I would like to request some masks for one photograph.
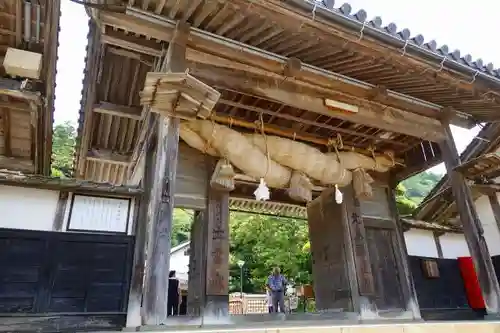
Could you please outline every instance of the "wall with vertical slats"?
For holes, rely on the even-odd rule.
[[[179,150],[177,172],[175,198],[174,205],[178,207],[196,209],[205,209],[207,201],[206,199],[209,174],[206,161],[206,155],[205,155],[181,142],[179,146]]]

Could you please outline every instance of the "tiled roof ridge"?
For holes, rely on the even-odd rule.
[[[352,13],[352,5],[345,3],[338,7],[335,6],[335,0],[284,0],[287,2],[293,3],[302,7],[308,7],[314,15],[322,16],[327,19],[339,21],[342,20],[346,23],[351,25],[356,24],[363,33],[372,37],[383,40],[386,42],[397,42],[404,52],[409,53],[415,52],[424,53],[423,56],[436,58],[435,60],[440,61],[440,65],[448,67],[452,64],[459,70],[468,70],[474,79],[479,75],[485,76],[489,79],[494,81],[500,85],[500,68],[495,68],[492,62],[486,64],[481,58],[473,59],[470,53],[462,56],[460,50],[456,49],[452,51],[449,46],[445,44],[438,47],[439,44],[434,40],[426,42],[423,34],[412,35],[408,28],[398,29],[397,25],[392,22],[384,26],[381,16],[377,16],[370,20],[367,20],[368,16],[364,9],[360,9],[356,13]]]

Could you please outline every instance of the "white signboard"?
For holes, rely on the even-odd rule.
[[[74,195],[68,223],[68,230],[91,231],[118,232],[123,233],[127,232],[130,204],[130,200],[126,199],[109,198],[80,195]]]

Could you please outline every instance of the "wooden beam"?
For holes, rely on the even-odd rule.
[[[135,43],[124,40],[117,37],[106,35],[102,35],[102,43],[119,47],[128,50],[135,52],[139,54],[147,55],[156,57],[160,57],[162,55],[161,48],[160,50],[145,46],[139,45]]]
[[[102,102],[95,105],[93,111],[99,113],[115,116],[133,119],[138,120],[142,120],[142,107],[136,107],[117,105],[112,103]]]
[[[408,147],[407,144],[403,143],[399,141],[388,139],[374,135],[368,134],[345,128],[330,125],[322,122],[318,122],[295,116],[279,112],[274,111],[259,107],[248,105],[230,100],[220,98],[218,103],[225,105],[243,109],[244,110],[252,111],[256,113],[260,113],[269,115],[284,119],[302,123],[308,125],[314,126],[330,130],[339,133],[364,137],[369,139],[383,142],[387,142],[393,144],[404,147]]]
[[[5,109],[3,113],[3,125],[4,135],[3,133],[4,139],[4,152],[5,156],[10,157],[12,157],[11,134],[11,111],[7,109]]]
[[[167,319],[168,310],[167,306],[168,284],[168,278],[170,262],[171,234],[174,204],[175,185],[177,165],[180,119],[170,117],[159,117],[157,133],[157,144],[155,170],[153,183],[155,184],[152,193],[150,203],[151,232],[148,243],[148,267],[145,281],[144,304],[144,320],[146,325],[157,325],[164,324]],[[185,72],[185,55],[186,45],[189,34],[189,25],[183,22],[178,22],[176,29],[168,48],[161,70],[163,72]]]
[[[328,85],[321,85],[317,82],[313,83],[299,79],[298,70],[294,71],[295,79],[285,82],[287,76],[283,74],[283,70],[272,72],[250,65],[239,63],[232,59],[223,58],[194,49],[188,49],[186,58],[189,60],[192,73],[208,82],[219,83],[231,88],[238,87],[242,90],[254,93],[260,96],[269,98],[284,104],[320,114],[386,130],[390,132],[401,133],[433,141],[437,141],[443,137],[438,121],[427,116],[437,115],[436,111],[415,113],[409,112],[395,106],[390,106],[373,100],[369,102],[367,95],[374,93],[370,91],[363,92],[359,97],[350,92],[343,92],[337,85],[333,88]],[[316,95],[321,94],[338,102],[360,104],[360,112],[352,113],[339,110],[335,111],[325,106],[325,98],[317,98],[305,95],[300,95],[293,97],[298,87],[304,87],[310,90],[316,90]],[[207,70],[192,64],[200,64],[218,67]],[[252,80],[248,77],[244,77],[244,72],[261,76]],[[278,81],[280,86],[289,86],[288,93],[284,93],[282,89],[277,89]],[[133,47],[127,44],[122,44],[121,47],[127,47],[132,50],[141,49],[138,45]],[[155,56],[160,51],[149,53]],[[405,105],[408,110],[412,110],[411,106]],[[241,71],[239,78],[235,71]],[[267,78],[273,82],[264,82]],[[113,45],[118,44],[117,40]],[[289,64],[285,63],[285,67]]]
[[[29,159],[14,157],[9,157],[0,155],[0,169],[3,169],[19,171],[25,173],[31,174],[35,172],[35,167],[33,161]]]
[[[368,101],[335,91],[326,92],[322,89],[317,89],[311,85],[301,85],[295,80],[278,83],[275,79],[271,80],[261,76],[249,76],[244,73],[233,70],[226,70],[202,69],[198,68],[192,68],[191,73],[209,83],[249,93],[292,107],[358,124],[379,128],[389,132],[400,133],[432,141],[439,141],[444,135],[437,120],[391,107],[372,101]],[[358,106],[360,112],[349,112],[330,108],[325,105],[326,98]]]
[[[490,178],[491,174],[497,173],[500,168],[500,153],[497,152],[489,153],[477,157],[462,163],[454,169],[465,177],[469,179],[482,178]]]
[[[439,142],[448,174],[457,209],[461,220],[465,236],[478,278],[488,313],[500,314],[500,288],[490,254],[487,247],[486,241],[483,235],[484,231],[477,213],[471,191],[467,185],[464,176],[454,169],[460,165],[460,158],[455,145],[449,124],[447,120],[443,120],[443,127],[447,135],[445,141]]]
[[[471,185],[471,188],[485,195],[491,195],[491,194],[500,192],[500,184],[493,183],[491,184],[475,184]]]
[[[264,128],[264,132],[266,133],[299,140],[317,145],[328,146],[328,140],[321,137],[316,136],[291,130],[284,129],[273,125],[266,125]],[[259,130],[260,128],[254,123],[249,122],[245,120],[227,116],[216,115],[214,114],[209,118],[216,122],[229,125],[230,124],[232,125],[249,129],[255,129]],[[371,152],[365,149],[354,147],[348,145],[344,145],[345,150],[351,150],[356,151],[360,153],[367,154],[371,156]],[[399,163],[404,166],[404,161],[400,159],[395,159],[395,162]]]
[[[258,49],[254,47],[233,41],[229,41],[217,36],[209,35],[202,31],[195,29],[196,33],[190,34],[187,55],[187,60],[194,63],[207,64],[229,69],[236,69],[256,72],[257,70],[268,75],[278,76],[280,81],[285,80],[284,69],[289,65],[287,59]],[[101,12],[100,19],[103,24],[134,32],[163,41],[170,41],[174,24],[147,14],[139,13],[135,10],[129,10],[130,14],[105,13]],[[303,65],[298,70],[295,65],[294,75],[294,82],[311,84],[329,91],[336,91],[360,98],[367,98],[372,95],[373,85],[365,84],[339,76],[332,72]],[[404,100],[388,94],[384,101],[388,106],[433,118],[440,117],[439,108],[423,106],[425,102],[415,103]],[[154,56],[160,49],[150,53]],[[133,49],[140,49],[135,45]]]
[[[0,184],[4,185],[24,187],[44,189],[53,190],[74,191],[93,193],[112,194],[129,197],[142,195],[143,191],[142,189],[136,187],[122,186],[116,186],[109,184],[91,182],[68,178],[56,178],[37,175],[24,175],[17,172],[10,172],[0,171]]]
[[[117,153],[110,150],[96,149],[91,149],[88,153],[86,159],[90,161],[104,162],[106,163],[123,165],[124,166],[129,166],[131,162],[131,156],[127,154],[127,155]]]
[[[25,102],[15,101],[12,100],[8,101],[0,101],[0,108],[4,108],[9,109],[15,111],[29,112],[33,112],[33,110],[31,106]]]

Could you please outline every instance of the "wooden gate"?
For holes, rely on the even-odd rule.
[[[112,314],[116,317],[110,321],[118,323],[125,320],[130,279],[133,250],[133,236],[116,235],[48,232],[0,229],[0,316],[3,317],[1,324],[5,324],[4,318],[13,315],[17,317],[50,314],[71,314],[74,322],[77,314],[81,315],[80,320],[85,321],[88,316],[103,313]]]

